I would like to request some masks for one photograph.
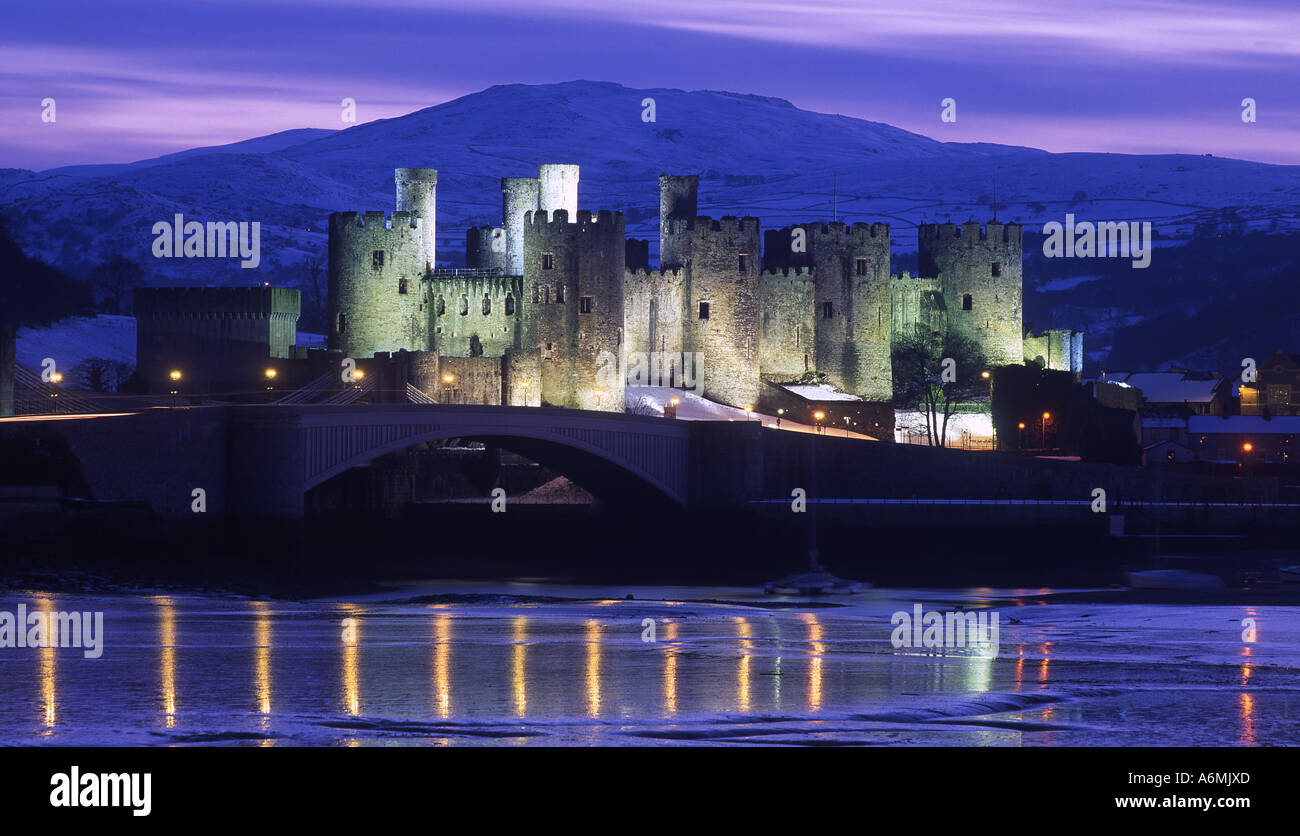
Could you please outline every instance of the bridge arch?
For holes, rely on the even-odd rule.
[[[687,465],[689,438],[685,425],[654,418],[577,410],[538,408],[397,405],[393,407],[369,407],[365,411],[303,408],[302,433],[304,468],[303,493],[352,468],[421,443],[457,438],[481,441],[516,452],[569,477],[598,495],[604,485],[618,488],[614,493],[634,498],[648,491],[684,506],[687,501]]]

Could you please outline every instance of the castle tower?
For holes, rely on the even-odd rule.
[[[665,271],[680,266],[683,309],[681,316],[682,351],[700,355],[694,366],[703,369],[704,397],[740,408],[756,405],[759,392],[759,267],[761,252],[761,235],[758,218],[723,217],[719,220],[700,217],[692,219],[668,219],[661,235],[678,262],[664,265]]]
[[[921,277],[938,277],[945,299],[949,327],[975,341],[991,365],[1020,365],[1023,360],[1022,303],[1022,229],[1019,224],[990,221],[982,231],[978,223],[968,222],[958,227],[952,223],[920,225],[918,229],[918,264]]]
[[[538,166],[539,195],[538,208],[553,217],[556,211],[565,210],[570,218],[574,218],[578,210],[578,196],[579,166],[570,164],[544,164]]]
[[[539,210],[540,181],[536,178],[502,178],[501,182],[503,207],[502,211],[503,225],[505,232],[505,256],[503,269],[507,275],[523,275],[524,243],[524,219],[526,214]]]
[[[563,208],[551,215],[544,211],[526,214],[524,226],[523,318],[523,349],[540,348],[542,369],[542,401],[551,405],[612,411],[624,410],[624,376],[621,357],[624,325],[625,219],[621,213],[578,211],[574,223]]]
[[[329,347],[352,357],[368,357],[378,352],[427,350],[429,316],[423,292],[428,250],[426,220],[398,210],[388,220],[383,212],[366,212],[362,217],[356,212],[332,213],[329,218]]]
[[[420,272],[421,276],[435,265],[436,245],[436,197],[437,171],[433,169],[413,168],[396,168],[395,172],[396,194],[396,211],[406,212],[422,221],[420,239],[425,255],[426,268]]]
[[[890,272],[890,235],[888,225],[856,223],[849,227],[843,223],[806,225],[808,255],[812,264],[815,285],[814,306],[816,369],[827,374],[829,380],[844,390],[873,401],[886,401],[892,398],[891,348],[892,328],[889,288]]]
[[[666,267],[678,266],[681,260],[679,254],[673,251],[673,239],[667,233],[667,221],[674,219],[694,219],[698,213],[698,175],[671,175],[660,173],[659,178],[660,200],[660,265]]]

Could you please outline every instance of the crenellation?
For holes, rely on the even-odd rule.
[[[762,381],[796,380],[811,373],[870,403],[888,404],[893,396],[891,350],[903,335],[954,329],[975,339],[992,364],[1020,362],[1025,345],[1021,328],[1021,226],[1014,223],[936,223],[917,226],[919,276],[891,273],[891,226],[883,222],[818,221],[763,231],[759,217],[700,215],[697,175],[660,175],[659,266],[651,266],[647,241],[627,238],[624,213],[577,207],[578,166],[539,165],[537,178],[502,178],[502,223],[467,229],[465,274],[431,270],[435,173],[432,169],[397,170],[399,204],[395,212],[341,212],[330,215],[330,346],[351,355],[403,350],[433,352],[446,363],[497,357],[503,365],[481,367],[500,384],[499,402],[548,404],[594,409],[622,409],[626,352],[661,352],[671,356],[699,355],[704,396],[732,406],[755,406]],[[1062,331],[1031,338],[1055,364],[1081,364],[1082,334]]]

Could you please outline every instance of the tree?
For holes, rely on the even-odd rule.
[[[121,255],[117,255],[93,268],[89,275],[89,280],[94,290],[99,309],[103,313],[117,314],[128,313],[133,289],[141,284],[144,272],[138,263]]]
[[[324,265],[321,256],[313,255],[304,259],[301,264],[302,278],[301,287],[303,292],[302,317],[303,330],[318,333],[326,333],[327,303]]]
[[[969,338],[949,330],[945,334],[923,333],[903,337],[895,342],[892,353],[894,399],[896,405],[916,409],[925,416],[928,440],[932,446],[945,447],[948,422],[958,404],[975,401],[988,393],[988,381],[980,374],[988,369],[987,362],[977,344]]]

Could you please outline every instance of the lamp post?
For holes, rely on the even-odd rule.
[[[777,428],[781,428],[781,420],[784,413],[784,409],[780,407],[777,411],[777,419],[776,424]]]
[[[180,382],[183,376],[181,370],[175,369],[169,372],[169,377],[175,387],[170,392],[173,396],[173,406],[176,407],[178,399]]]
[[[1046,431],[1047,424],[1051,417],[1050,412],[1045,411],[1042,415],[1042,437],[1043,449],[1047,450],[1047,442]]]
[[[263,372],[267,382],[266,389],[268,391],[273,391],[273,382],[277,375],[277,369],[269,367]]]
[[[753,406],[747,406],[743,409],[746,415],[746,420],[748,421],[752,420],[753,410]]]
[[[1017,449],[1021,449],[1022,445],[1022,440],[1023,430],[1027,427],[1024,421],[1018,422],[1017,429]]]
[[[521,386],[524,391],[524,406],[531,406],[528,396],[531,383],[528,379],[521,382]]]
[[[989,406],[990,420],[993,450],[997,451],[996,423],[994,422],[992,399],[993,379],[990,370],[985,370],[981,372],[981,378],[988,380]]]
[[[821,423],[825,417],[825,413],[822,411],[816,411],[813,415],[815,422],[816,431],[820,433],[824,431]]]

